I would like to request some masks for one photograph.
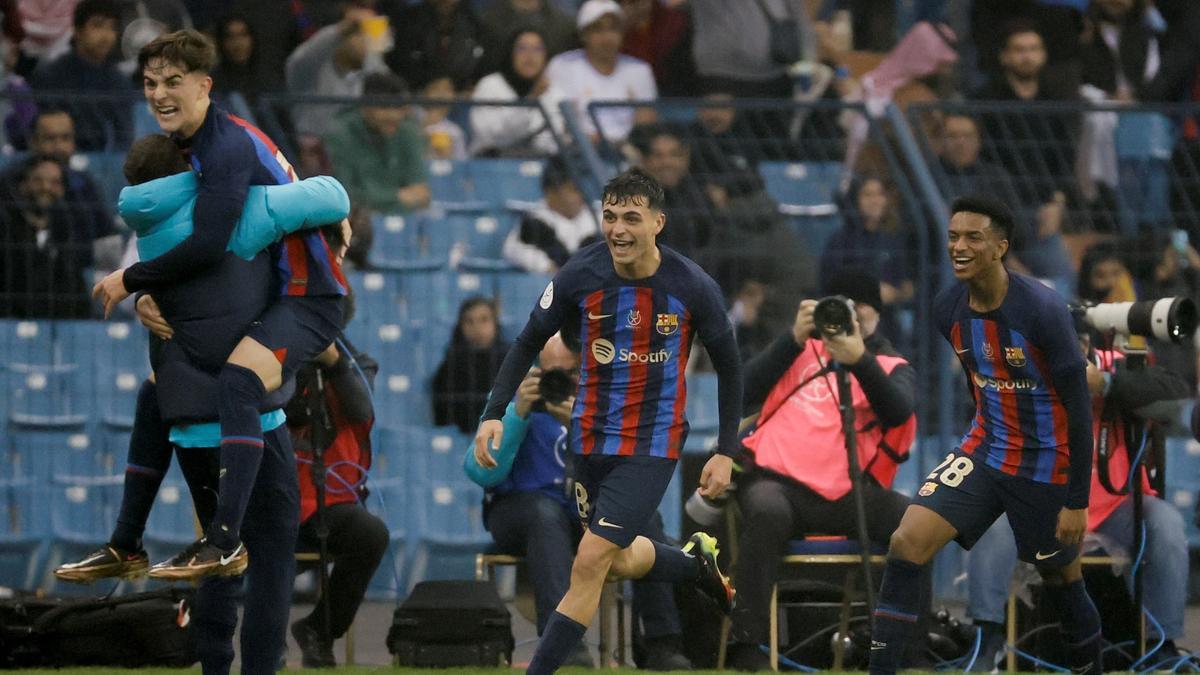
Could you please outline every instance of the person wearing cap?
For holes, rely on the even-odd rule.
[[[758,646],[768,641],[770,597],[788,541],[815,534],[857,537],[856,516],[834,368],[848,369],[853,402],[859,464],[862,468],[869,540],[885,546],[910,502],[905,496],[889,488],[898,463],[904,461],[916,434],[914,370],[877,330],[881,302],[878,279],[866,269],[845,268],[831,277],[825,289],[826,296],[840,296],[853,302],[850,332],[830,333],[827,328],[818,329],[813,317],[818,300],[803,299],[792,326],[745,366],[745,410],[761,408],[751,432],[743,438],[747,460],[736,495],[742,513],[738,560],[733,576],[739,599],[732,613],[732,645],[727,666],[750,671],[771,668]]]
[[[621,53],[625,17],[620,5],[614,0],[586,0],[577,13],[576,24],[583,47],[557,55],[549,63],[546,71],[550,85],[560,90],[566,98],[576,100],[579,120],[585,132],[596,142],[602,138],[611,143],[621,143],[626,139],[634,125],[653,122],[656,114],[651,107],[636,108],[605,107],[597,110],[594,122],[587,105],[593,101],[641,101],[657,99],[658,93],[652,69],[645,61]]]

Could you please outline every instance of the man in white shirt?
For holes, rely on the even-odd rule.
[[[567,259],[582,246],[584,242],[598,233],[596,216],[588,210],[584,196],[575,183],[564,161],[558,156],[548,161],[542,175],[543,201],[523,215],[520,225],[510,232],[504,243],[502,253],[505,259],[519,266],[527,272],[548,274],[557,271]]]
[[[653,122],[656,114],[652,108],[602,108],[597,111],[598,129],[586,107],[591,101],[648,100],[657,99],[657,89],[651,67],[642,60],[620,53],[623,39],[624,16],[620,6],[615,0],[588,0],[579,9],[576,22],[583,48],[565,52],[554,57],[547,66],[547,76],[551,84],[562,92],[565,97],[576,101],[582,127],[595,143],[601,136],[610,143],[623,143],[634,125]]]

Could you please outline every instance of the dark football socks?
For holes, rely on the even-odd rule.
[[[121,505],[116,525],[110,540],[110,544],[126,551],[136,551],[142,548],[141,540],[147,520],[163,478],[170,464],[172,449],[169,439],[169,430],[162,420],[158,404],[156,385],[146,380],[138,391],[133,427],[129,444]]]
[[[921,590],[922,566],[911,562],[894,558],[888,558],[874,612],[872,625],[869,673],[890,675],[896,672],[917,627]]]
[[[219,409],[221,433],[218,502],[214,520],[207,534],[211,543],[226,551],[235,549],[240,539],[240,529],[263,455],[263,437],[258,407],[266,392],[259,376],[250,369],[227,363],[222,369],[218,379],[220,395]]]
[[[640,579],[645,581],[658,582],[681,582],[693,581],[699,576],[700,570],[699,562],[696,557],[684,552],[680,549],[660,542],[651,540],[655,550],[655,560],[649,571]]]
[[[526,671],[527,675],[548,675],[556,671],[573,653],[586,631],[586,627],[555,610],[548,620],[533,658]]]
[[[1100,673],[1102,669],[1101,638],[1101,621],[1097,610],[1086,590],[1082,578],[1064,585],[1045,584],[1045,597],[1051,611],[1057,614],[1060,618],[1063,635],[1070,649],[1070,665],[1073,672],[1089,672]]]

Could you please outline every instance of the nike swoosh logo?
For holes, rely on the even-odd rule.
[[[965,348],[963,349],[955,349],[955,353],[959,355],[964,354],[970,351],[970,348]]]
[[[1060,550],[1056,550],[1053,552],[1048,554],[1044,554],[1039,551],[1035,553],[1035,559],[1039,561],[1048,559],[1058,554]]]
[[[614,316],[611,314],[596,314],[589,312],[587,316],[589,320],[600,320]]]
[[[601,517],[598,522],[598,525],[606,527],[614,528],[619,529],[623,529],[623,526],[618,525],[607,521],[606,517]]]
[[[241,552],[244,545],[240,544],[228,557],[222,555],[219,559],[219,564],[222,566],[228,565],[236,559]]]

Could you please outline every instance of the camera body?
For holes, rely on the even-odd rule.
[[[572,371],[560,368],[544,370],[540,376],[538,386],[539,399],[533,405],[533,409],[539,411],[545,411],[547,404],[556,405],[561,403],[570,397],[576,386]]]
[[[812,314],[818,337],[835,336],[840,334],[849,335],[854,334],[854,304],[852,300],[840,295],[822,297],[818,302]]]
[[[1091,305],[1070,304],[1071,312],[1092,328],[1101,332],[1113,331],[1123,336],[1135,335],[1156,338],[1160,340],[1181,343],[1191,339],[1197,325],[1197,310],[1194,302],[1188,297],[1167,297],[1162,299],[1133,302],[1102,303]]]

